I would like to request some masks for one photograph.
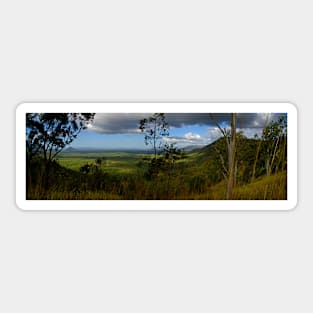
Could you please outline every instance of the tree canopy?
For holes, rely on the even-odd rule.
[[[95,113],[26,113],[26,150],[29,158],[39,155],[43,156],[46,161],[51,161],[68,145],[75,139],[82,129],[85,129],[93,120]]]
[[[154,113],[153,115],[148,118],[145,118],[139,121],[139,128],[141,132],[145,134],[144,140],[146,145],[151,145],[153,149],[154,153],[154,158],[156,158],[158,150],[161,149],[164,144],[163,138],[169,136],[169,126],[165,118],[165,114],[163,113]]]

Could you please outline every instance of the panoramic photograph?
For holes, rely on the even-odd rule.
[[[26,113],[26,200],[287,200],[287,113],[276,113],[261,113]]]

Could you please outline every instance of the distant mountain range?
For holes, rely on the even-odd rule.
[[[69,147],[65,149],[64,148],[63,152],[78,152],[81,151],[77,149],[72,147]]]
[[[206,146],[204,145],[188,145],[190,146],[186,146],[182,148],[182,150],[187,151],[199,150],[200,149]]]
[[[112,149],[94,148],[78,148],[68,147],[61,152],[64,153],[87,153],[106,152],[121,152],[136,153],[152,154],[153,152],[152,150],[140,149]]]
[[[69,153],[82,152],[80,153],[89,152],[122,152],[141,153],[150,154],[154,153],[153,150],[143,149],[115,149],[87,148],[80,148],[68,147],[61,152],[63,153]],[[188,146],[180,148],[185,151],[189,151],[198,150],[204,147],[205,146],[194,145],[190,145]]]

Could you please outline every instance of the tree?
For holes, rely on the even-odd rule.
[[[163,113],[154,113],[151,117],[140,120],[139,128],[141,132],[145,134],[144,140],[146,145],[151,145],[153,149],[154,155],[154,159],[156,159],[158,150],[163,149],[161,148],[165,145],[164,144],[163,138],[169,136],[169,126],[165,119],[165,114]]]
[[[101,169],[102,162],[102,158],[98,157],[95,161],[96,165],[100,167]]]
[[[145,135],[144,139],[146,145],[151,145],[153,149],[153,158],[144,158],[142,163],[141,161],[139,165],[140,166],[147,164],[147,169],[144,176],[149,180],[152,179],[154,180],[158,178],[162,179],[166,179],[166,190],[169,197],[172,179],[175,175],[175,165],[177,161],[183,157],[182,151],[175,146],[175,144],[170,144],[163,139],[169,136],[169,126],[165,118],[165,113],[154,113],[151,117],[141,120],[139,128]],[[157,191],[155,188],[155,196]]]
[[[252,183],[255,179],[256,175],[256,170],[258,161],[260,156],[262,143],[264,140],[264,129],[268,126],[269,122],[269,118],[270,114],[267,114],[265,120],[264,124],[261,138],[258,142],[257,149],[256,148],[256,153],[253,165],[252,175],[251,179]],[[255,140],[258,140],[258,136],[259,135],[255,134]]]
[[[236,177],[236,151],[237,147],[236,138],[236,124],[237,114],[235,113],[231,113],[231,122],[230,135],[226,128],[222,128],[218,122],[216,120],[213,114],[210,114],[211,119],[214,121],[221,133],[225,139],[227,145],[228,157],[227,180],[227,191],[226,196],[227,200],[232,199],[233,195],[233,189],[235,185]]]
[[[52,161],[64,148],[66,146],[73,142],[81,130],[85,129],[93,120],[95,113],[26,113],[26,145],[27,155],[30,160],[37,155],[43,156],[44,160],[47,162]]]
[[[48,189],[51,182],[51,169],[53,166],[52,162],[59,153],[77,137],[81,130],[86,128],[93,120],[95,113],[26,113],[26,160],[27,164],[26,168],[27,172],[27,186],[26,190],[27,194],[31,187],[32,183],[32,176],[40,177],[40,179],[45,190]],[[36,156],[43,158],[43,162],[31,163]]]
[[[256,153],[253,164],[252,173],[251,182],[255,181],[256,175],[257,164],[261,150],[262,140],[263,142],[263,136],[259,139],[257,134],[255,134],[254,139],[258,142],[256,150]]]
[[[266,175],[272,175],[273,171],[277,172],[280,168],[284,169],[286,164],[287,133],[287,120],[286,116],[281,116],[275,121],[273,121],[266,126],[263,130],[262,136],[264,148]]]
[[[228,148],[229,168],[229,177],[227,187],[227,199],[232,199],[233,189],[235,185],[235,181],[236,177],[235,178],[236,154],[237,145],[236,140],[236,113],[232,113],[231,118],[231,136],[229,141],[228,139]]]
[[[174,144],[165,144],[163,148],[163,168],[166,173],[167,177],[167,191],[168,195],[170,195],[171,187],[171,181],[173,177],[175,174],[175,165],[178,160],[182,158],[182,151],[176,147],[175,146]]]

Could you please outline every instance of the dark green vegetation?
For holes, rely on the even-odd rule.
[[[150,165],[151,155],[122,152],[62,152],[57,159],[50,164],[48,183],[46,183],[45,175],[46,171],[43,159],[39,158],[34,160],[31,166],[31,173],[32,179],[27,199],[199,199],[203,200],[214,199],[225,199],[227,183],[221,162],[222,155],[226,158],[226,147],[223,137],[211,145],[195,151],[183,153],[170,169],[166,164],[158,173],[153,173]],[[256,177],[253,182],[251,180],[256,148],[260,141],[242,138],[242,149],[237,150],[242,156],[237,168],[237,179],[233,199],[286,199],[286,170],[279,169],[270,175],[266,174],[265,160],[258,160]]]
[[[73,199],[90,200],[103,200],[107,199],[126,200],[167,199],[171,200],[180,199],[215,200],[228,199],[227,194],[229,178],[229,148],[226,130],[224,136],[215,142],[202,148],[188,152],[181,151],[172,145],[168,145],[162,140],[162,136],[168,136],[167,127],[162,115],[155,114],[150,120],[142,120],[141,129],[146,135],[145,139],[152,148],[152,153],[146,154],[131,152],[92,152],[60,151],[57,156],[50,159],[45,158],[44,150],[31,156],[27,152],[27,199],[69,200]],[[261,138],[249,139],[237,132],[235,142],[235,149],[236,155],[234,167],[234,178],[231,199],[246,200],[266,200],[287,199],[287,143],[286,122],[284,118],[268,125],[264,130]],[[44,144],[50,148],[49,140],[43,136],[43,143],[36,141],[36,146]],[[48,120],[56,120],[52,124],[57,125],[58,117],[48,116]],[[51,149],[52,155],[59,150]],[[62,120],[66,125],[66,117]]]

